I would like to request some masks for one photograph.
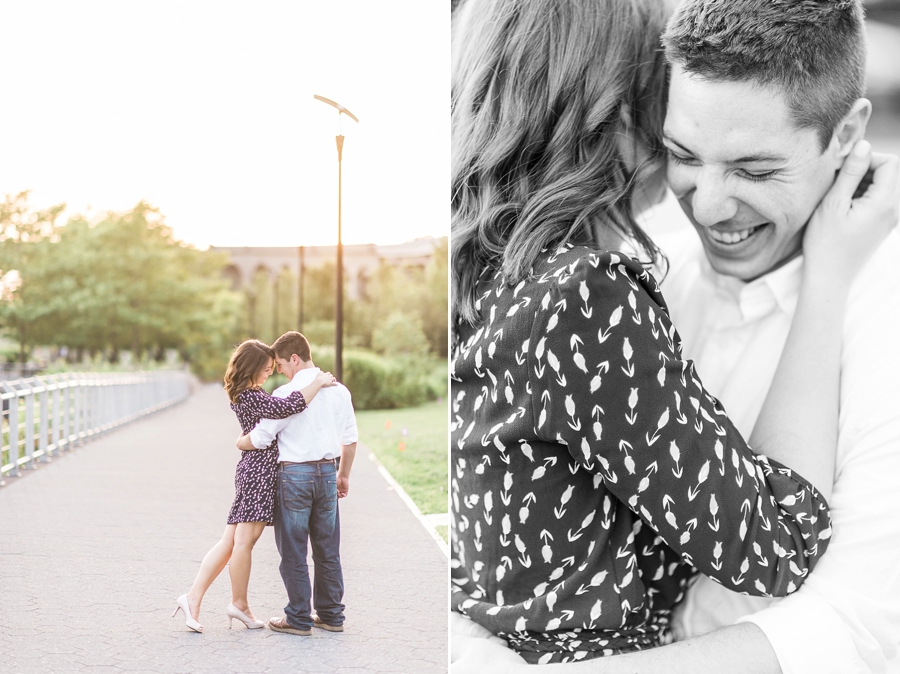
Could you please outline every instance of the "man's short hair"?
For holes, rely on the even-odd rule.
[[[796,127],[817,129],[822,152],[826,149],[836,128],[856,100],[865,93],[865,44],[862,6],[860,0],[684,0],[670,20],[662,38],[668,62],[682,67],[686,72],[713,81],[754,81],[761,85],[773,85],[785,93]]]
[[[296,354],[304,362],[309,362],[311,359],[311,351],[309,343],[305,336],[299,332],[295,331],[290,331],[285,333],[276,340],[272,346],[277,358],[289,360],[292,354]]]

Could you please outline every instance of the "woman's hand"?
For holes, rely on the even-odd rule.
[[[843,322],[851,283],[866,261],[897,223],[900,198],[898,159],[892,155],[872,155],[868,141],[859,141],[845,160],[834,183],[815,211],[805,232],[803,278],[790,330],[768,393],[750,439],[750,444],[763,454],[793,469],[814,485],[824,499],[829,499],[833,485],[838,429]],[[853,196],[870,166],[873,170],[873,182],[858,199]],[[826,538],[816,545],[828,545]]]
[[[333,374],[329,372],[322,371],[318,374],[316,378],[316,382],[320,384],[322,388],[333,386],[337,384],[336,380]]]
[[[320,371],[311,383],[304,388],[300,390],[307,404],[311,402],[320,390],[327,387],[335,386],[337,383],[333,375],[329,372]]]
[[[817,282],[832,281],[839,287],[847,287],[870,256],[897,224],[900,205],[900,161],[896,156],[871,152],[869,141],[861,140],[855,146],[844,162],[834,183],[815,211],[806,229],[804,239],[805,273]],[[853,199],[854,193],[870,167],[873,172],[871,185],[860,197]]]

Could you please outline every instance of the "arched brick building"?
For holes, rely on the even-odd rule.
[[[289,269],[295,278],[302,279],[304,271],[336,260],[336,246],[264,247],[212,247],[211,251],[229,254],[230,262],[223,273],[231,280],[233,289],[247,289],[258,271],[263,270],[274,280],[282,269]],[[398,266],[418,266],[425,267],[432,257],[439,240],[427,237],[400,244],[388,245],[367,244],[343,245],[343,269],[348,282],[347,291],[350,298],[357,299],[364,296],[367,282],[372,278],[382,262]]]

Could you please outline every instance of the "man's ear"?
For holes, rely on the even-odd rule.
[[[292,365],[297,366],[302,362],[297,354],[291,354],[291,359],[290,357],[291,363]]]
[[[864,137],[867,124],[871,114],[872,108],[870,101],[864,98],[860,98],[855,101],[850,110],[838,125],[831,140],[830,148],[836,161],[836,169],[840,168],[844,160],[849,154],[856,143]]]

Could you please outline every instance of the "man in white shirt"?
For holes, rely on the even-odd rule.
[[[355,455],[358,435],[350,393],[342,384],[321,389],[302,413],[280,420],[264,419],[248,434],[239,439],[238,447],[243,450],[268,447],[277,435],[278,440],[279,462],[275,509],[275,540],[282,559],[280,570],[289,598],[284,617],[271,619],[268,624],[272,630],[305,636],[310,635],[312,625],[333,632],[342,632],[344,623],[343,578],[339,554],[340,530],[338,498],[348,495],[350,472]],[[320,371],[312,361],[309,343],[300,332],[287,332],[273,344],[278,370],[291,380],[274,391],[275,396],[284,397],[307,386]],[[315,570],[314,588],[311,597],[307,555],[308,540],[311,546]],[[311,613],[310,599],[317,610],[314,617]]]
[[[663,40],[671,70],[669,106],[665,127],[669,184],[694,229],[662,242],[671,264],[662,289],[688,358],[694,360],[707,390],[717,396],[744,437],[749,437],[773,376],[796,306],[802,267],[801,245],[804,226],[848,152],[864,133],[871,105],[862,97],[865,59],[861,8],[858,2],[826,0],[801,3],[774,3],[770,0],[687,0],[670,22]],[[830,502],[834,534],[829,549],[800,590],[781,600],[742,597],[701,576],[676,614],[674,625],[680,636],[707,635],[656,650],[642,671],[829,673],[900,672],[900,456],[900,359],[894,354],[900,330],[900,237],[894,230],[855,281],[848,301],[843,334],[839,431],[834,490]]]

